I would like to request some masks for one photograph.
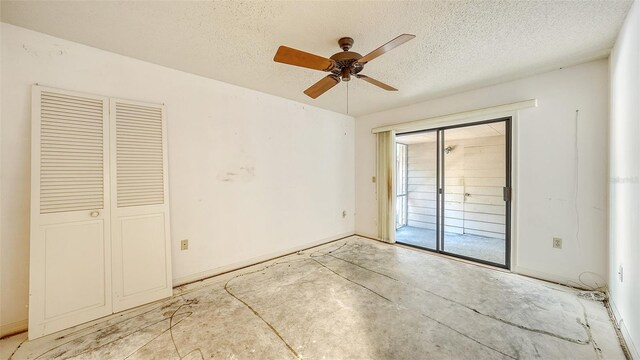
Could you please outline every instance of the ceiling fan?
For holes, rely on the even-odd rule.
[[[392,91],[397,91],[397,89],[390,86],[370,77],[360,73],[368,62],[414,38],[416,35],[403,34],[366,55],[362,56],[355,52],[349,51],[354,43],[353,39],[349,37],[343,37],[338,40],[338,44],[343,51],[335,54],[327,58],[284,46],[280,46],[273,61],[331,73],[304,91],[305,94],[314,99],[318,97],[336,85],[341,81],[349,81],[352,76],[368,82],[385,90]]]

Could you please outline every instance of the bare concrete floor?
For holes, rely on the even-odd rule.
[[[579,291],[512,274],[469,264],[410,249],[354,237],[308,251],[176,289],[176,294],[172,298],[18,345],[25,334],[0,341],[3,356],[12,352],[14,359],[86,358],[97,359],[296,359],[528,359],[623,359],[624,355],[603,303],[585,298]]]

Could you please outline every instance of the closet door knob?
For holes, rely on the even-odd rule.
[[[90,214],[91,217],[98,217],[100,214],[100,212],[98,211],[92,211]]]

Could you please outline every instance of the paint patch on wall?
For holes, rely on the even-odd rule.
[[[234,169],[230,169],[226,171],[222,172],[217,175],[217,180],[225,182],[249,182],[255,177],[254,168],[253,166],[243,166]]]
[[[26,43],[22,45],[23,50],[31,56],[35,58],[39,58],[45,55],[50,58],[57,56],[62,56],[66,54],[68,50],[57,44],[53,44],[49,49],[43,49],[37,50],[33,47],[27,45]]]

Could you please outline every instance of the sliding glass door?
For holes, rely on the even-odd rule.
[[[397,135],[397,142],[406,146],[407,165],[403,172],[396,173],[398,181],[406,183],[406,212],[402,215],[407,224],[396,231],[396,241],[402,243],[501,267],[509,268],[510,238],[510,201],[511,185],[510,178],[511,118],[506,118],[479,123],[440,128],[422,132]]]

